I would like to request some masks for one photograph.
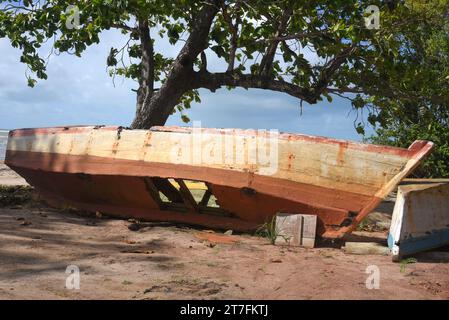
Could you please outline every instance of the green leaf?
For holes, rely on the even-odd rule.
[[[116,66],[117,64],[117,59],[115,57],[118,52],[119,51],[115,48],[111,48],[110,51],[110,52],[107,58],[107,66]]]
[[[360,122],[359,122],[356,127],[356,132],[361,135],[365,135],[365,130],[364,125]]]
[[[28,76],[27,83],[29,87],[33,88],[37,82],[36,80],[29,77]]]
[[[181,115],[181,119],[184,123],[188,123],[190,122],[190,118],[187,116],[183,114]]]

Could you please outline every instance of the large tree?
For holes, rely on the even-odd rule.
[[[403,62],[408,50],[405,30],[420,22],[407,5],[412,1],[334,0],[280,0],[276,1],[260,0],[171,0],[93,0],[71,1],[52,0],[42,1],[33,0],[13,1],[2,1],[0,12],[0,36],[9,38],[12,45],[22,51],[21,61],[27,64],[37,78],[46,79],[46,62],[40,55],[39,49],[44,42],[53,41],[55,52],[71,52],[80,57],[87,47],[101,41],[101,31],[113,28],[121,30],[128,38],[125,44],[117,44],[117,48],[111,48],[107,61],[112,76],[120,75],[136,80],[138,84],[136,116],[132,126],[136,128],[148,128],[154,125],[162,125],[173,112],[190,107],[190,102],[200,100],[198,89],[205,88],[214,91],[222,87],[233,88],[237,87],[267,89],[285,93],[312,104],[324,98],[331,100],[333,94],[343,95],[352,100],[356,108],[379,101],[379,97],[396,100],[412,98],[411,92],[395,83],[402,72],[396,66]],[[380,10],[380,28],[367,28],[365,23],[367,7],[377,5]],[[155,43],[165,37],[170,44],[180,49],[176,57],[168,57],[162,52],[156,52]],[[207,63],[212,54],[225,61],[226,67],[218,72],[212,71]],[[422,66],[414,61],[406,64],[411,77]],[[28,83],[33,86],[36,80],[30,77]]]
[[[382,71],[386,81],[391,87],[396,87],[395,91],[404,95],[399,98],[393,98],[386,96],[378,96],[365,104],[371,111],[368,121],[377,129],[375,135],[370,138],[371,142],[396,146],[406,147],[417,139],[422,139],[434,141],[436,146],[430,157],[413,173],[418,177],[449,177],[449,0],[430,1],[414,0],[409,7],[407,15],[417,22],[403,29],[404,47],[401,60],[396,62],[394,70],[388,70]]]

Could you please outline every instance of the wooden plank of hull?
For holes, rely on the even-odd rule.
[[[159,170],[151,164],[143,164],[137,167],[133,161],[119,164],[120,160],[115,160],[113,164],[106,163],[100,159],[78,158],[63,156],[53,159],[52,165],[54,169],[61,163],[61,168],[55,172],[47,169],[44,163],[49,163],[47,153],[40,164],[35,154],[21,154],[16,156],[31,163],[25,164],[19,160],[13,162],[21,166],[10,166],[22,176],[26,177],[27,181],[55,203],[56,199],[60,199],[60,205],[77,207],[92,211],[99,211],[116,213],[117,209],[111,212],[110,207],[119,207],[118,211],[123,216],[125,212],[130,212],[129,216],[153,220],[164,220],[159,214],[158,205],[145,184],[146,176],[138,174],[142,171],[147,174]],[[313,205],[281,198],[282,190],[275,196],[268,195],[261,192],[252,193],[244,192],[241,187],[226,186],[209,183],[212,191],[223,209],[233,213],[238,220],[231,224],[227,223],[221,226],[243,231],[254,230],[279,211],[312,214],[319,216],[318,233],[323,234],[327,225],[338,226],[349,216],[347,211],[319,205]],[[208,178],[214,182],[214,177],[221,177],[229,172],[223,172],[214,170],[205,172],[200,178]],[[189,171],[176,170],[176,174],[166,169],[169,177],[181,176],[188,179],[195,177],[187,175]],[[209,221],[209,217],[203,214],[201,224],[212,227],[218,227]],[[305,196],[301,185],[293,191],[300,200]],[[189,216],[182,215],[182,219],[170,220],[181,222],[189,222]],[[280,182],[273,180],[276,184],[263,183],[266,188],[271,188]],[[116,167],[114,174],[108,174],[110,165]],[[316,194],[330,194],[330,190],[323,189]],[[40,170],[24,169],[28,166],[38,166]],[[342,195],[346,200],[356,195]],[[81,171],[76,165],[84,165]],[[231,180],[239,181],[238,176]],[[166,221],[170,216],[164,215]],[[89,167],[93,163],[98,166]],[[63,162],[64,157],[68,158]],[[125,171],[128,175],[124,176]]]
[[[231,152],[236,156],[230,163],[224,162],[226,149],[222,147],[222,136],[229,135],[204,129],[204,133],[199,133],[201,141],[194,141],[194,135],[179,131],[114,130],[107,128],[78,128],[60,129],[46,133],[41,129],[37,134],[32,131],[11,131],[8,150],[54,153],[76,155],[88,155],[115,159],[138,160],[148,162],[206,166],[202,162],[198,164],[195,155],[189,154],[190,148],[197,145],[203,150],[217,151],[214,158],[209,159],[213,163],[206,163],[208,167],[250,172],[264,175],[262,166],[250,162],[250,154],[258,143],[256,132],[230,132],[232,148]],[[326,186],[371,196],[375,190],[379,189],[397,172],[401,169],[410,156],[410,152],[406,149],[379,147],[336,140],[296,135],[283,135],[278,136],[278,168],[273,177],[301,182],[309,185]],[[260,137],[259,145],[270,151],[270,142]]]
[[[121,194],[126,189],[140,189],[148,198],[148,191],[142,183],[142,177],[157,177],[195,180],[207,182],[223,209],[234,214],[233,229],[237,230],[256,227],[279,211],[318,215],[318,235],[338,237],[352,230],[419,162],[432,149],[432,142],[417,141],[408,149],[375,146],[311,136],[281,134],[276,137],[276,146],[255,131],[201,129],[200,147],[209,147],[210,154],[219,155],[216,162],[195,163],[194,154],[186,154],[193,142],[192,129],[163,127],[152,130],[125,130],[115,127],[76,127],[69,128],[29,129],[12,131],[8,142],[6,163],[45,193],[48,197],[61,198],[92,210],[105,205],[111,213],[114,206],[128,209],[119,211],[124,215],[132,215],[136,212],[145,212],[145,218],[156,220],[172,220],[213,226],[208,216],[173,218],[159,212],[161,207],[153,202],[125,201],[129,195],[110,200],[115,195],[108,190],[109,183],[101,182],[108,177],[115,177],[115,185],[124,185],[128,187],[113,189]],[[241,144],[248,146],[255,142],[268,150],[276,148],[278,165],[273,173],[250,162],[251,146],[241,154],[243,161],[226,161],[223,145],[223,136],[230,139],[233,153],[236,158]],[[76,189],[71,189],[62,195],[65,185],[76,184],[81,178],[80,173],[88,175],[91,183],[78,185]],[[96,194],[93,189],[102,190],[103,194]],[[58,186],[53,189],[48,186],[52,183]],[[195,205],[191,203],[191,212],[195,211]],[[62,174],[60,178],[53,174]]]

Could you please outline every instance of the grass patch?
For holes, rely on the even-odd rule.
[[[401,273],[405,273],[407,265],[413,264],[417,262],[417,259],[412,257],[408,258],[407,258],[400,261],[400,271]]]
[[[23,205],[28,204],[32,201],[32,187],[28,186],[8,186],[0,185],[0,207],[6,207]]]
[[[369,228],[370,224],[368,220],[366,219],[365,219],[361,221],[358,225],[356,229],[358,231],[368,231],[367,229]]]
[[[256,234],[258,236],[266,238],[269,240],[270,244],[275,245],[276,240],[278,237],[282,237],[286,242],[290,239],[280,234],[280,230],[279,229],[276,225],[276,215],[275,215],[270,219],[268,220],[262,225],[257,229]]]

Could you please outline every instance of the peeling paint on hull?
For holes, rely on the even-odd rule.
[[[369,145],[319,137],[281,133],[276,137],[277,165],[276,170],[269,173],[261,167],[249,162],[248,153],[242,154],[243,162],[229,163],[196,164],[188,161],[181,146],[192,139],[192,129],[173,127],[157,127],[150,130],[128,130],[116,127],[87,127],[48,128],[14,130],[10,132],[5,163],[20,174],[50,202],[56,205],[68,205],[82,209],[147,220],[170,221],[243,231],[254,230],[278,212],[317,215],[318,235],[326,237],[338,237],[353,230],[362,219],[406,176],[418,165],[419,161],[431,151],[433,143],[425,141],[417,141],[408,149]],[[178,190],[185,204],[174,201],[176,206],[166,206],[157,195],[159,178],[173,178],[183,185],[183,180],[204,181],[219,204],[221,210],[206,208],[189,198],[189,192],[182,188]],[[251,130],[225,129],[201,129],[201,133],[213,147],[210,153],[225,152],[221,149],[215,149],[223,137],[232,139],[231,150],[236,151],[241,145],[250,145],[255,142],[265,146],[267,142]],[[181,204],[186,206],[182,211],[173,209]],[[199,143],[206,145],[204,139]]]
[[[388,239],[388,243],[393,255],[393,260],[399,260],[403,257],[427,250],[440,247],[449,244],[449,180],[418,179],[414,181],[411,178],[406,185],[400,185],[394,210]]]

